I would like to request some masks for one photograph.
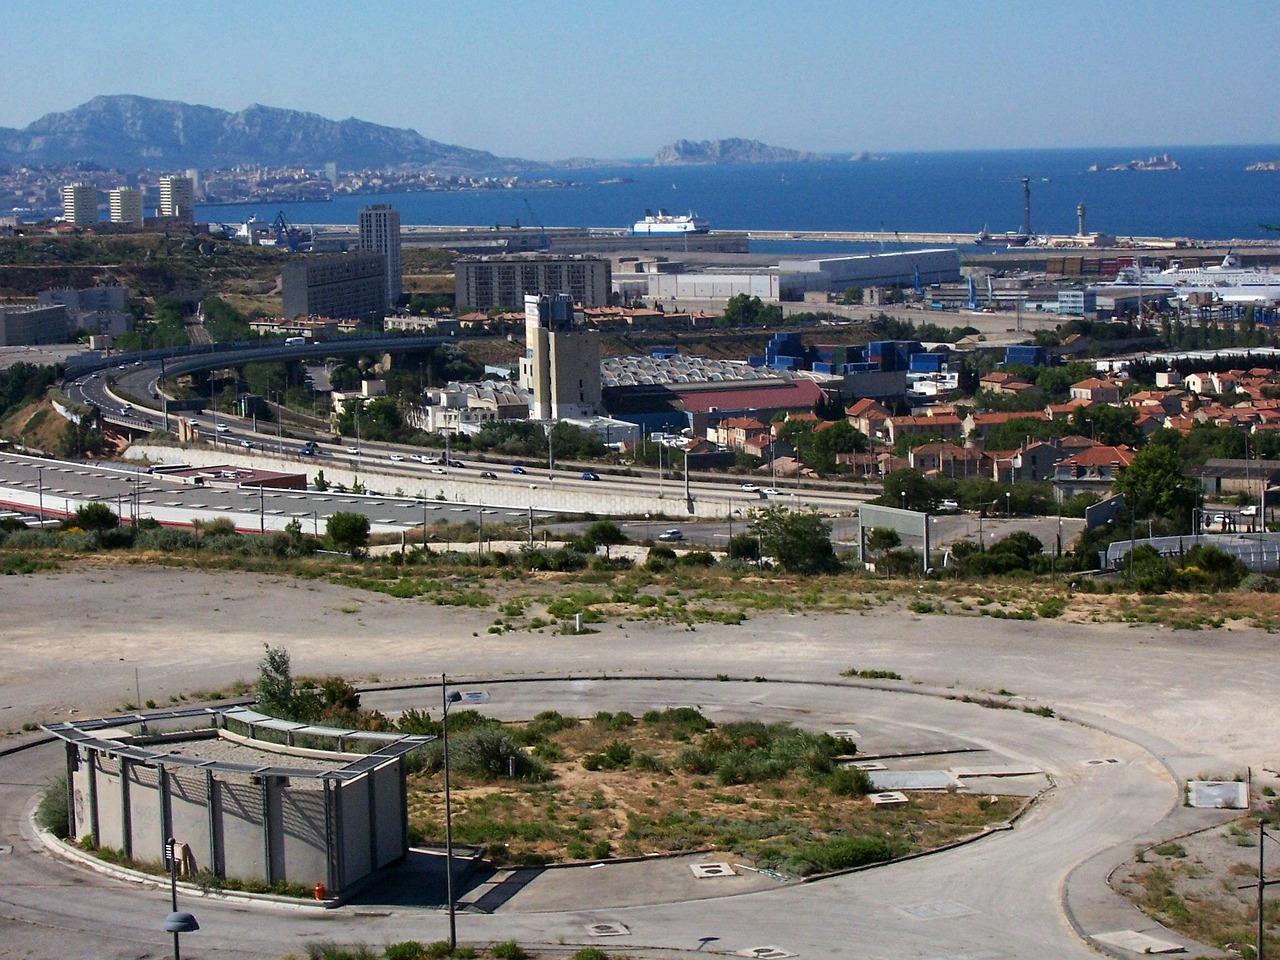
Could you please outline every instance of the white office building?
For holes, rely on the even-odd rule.
[[[61,196],[64,220],[76,226],[91,226],[97,223],[97,191],[92,185],[80,182],[61,187]]]
[[[161,178],[159,183],[160,193],[159,217],[194,221],[194,184],[188,176],[173,175]]]
[[[393,308],[398,306],[402,293],[401,252],[401,233],[399,211],[387,204],[378,204],[362,209],[359,215],[359,242],[361,250],[382,254],[384,258],[387,296],[387,306]]]
[[[109,199],[110,222],[115,223],[141,226],[144,220],[143,205],[143,194],[141,190],[128,187],[118,187],[110,190]]]

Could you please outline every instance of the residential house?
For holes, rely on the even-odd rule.
[[[951,443],[934,441],[920,445],[909,452],[908,461],[912,468],[926,475],[938,475],[950,477],[978,477],[984,474],[984,456],[981,451]]]
[[[891,415],[890,411],[872,398],[864,398],[858,400],[846,409],[846,415],[852,426],[869,438],[876,438],[883,435],[885,422]]]
[[[899,439],[905,436],[914,437],[933,437],[949,440],[960,440],[963,434],[963,424],[956,415],[943,415],[934,417],[920,416],[890,417],[885,423],[885,441],[891,445],[896,444]]]
[[[1039,411],[1015,411],[1011,412],[1002,412],[970,413],[963,422],[963,432],[966,442],[973,442],[977,440],[985,440],[987,436],[995,427],[1000,426],[1015,420],[1045,420],[1045,416]]]
[[[1037,386],[1015,375],[1000,371],[995,371],[984,376],[979,382],[979,388],[994,395],[1007,396],[1014,396],[1025,395],[1031,392],[1040,392]]]
[[[1120,389],[1118,385],[1112,382],[1098,378],[1088,378],[1071,385],[1070,390],[1070,396],[1074,399],[1079,399],[1094,403],[1100,403],[1117,404],[1120,399]]]
[[[1098,444],[1062,460],[1055,466],[1054,477],[1055,496],[1059,503],[1082,493],[1089,493],[1101,498],[1111,496],[1113,483],[1133,460],[1133,451],[1125,446],[1109,446]]]

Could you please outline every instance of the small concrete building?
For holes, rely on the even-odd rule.
[[[408,854],[406,755],[436,738],[327,728],[280,720],[239,707],[191,708],[45,725],[65,746],[70,838],[120,850],[131,861],[162,861],[168,837],[185,844],[190,855],[183,867],[193,872],[208,871],[218,877],[300,884],[308,888],[322,882],[329,896],[341,897],[376,872],[403,859]]]

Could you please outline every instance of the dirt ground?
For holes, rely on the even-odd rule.
[[[1168,926],[1195,939],[1251,958],[1256,935],[1257,895],[1256,885],[1258,864],[1257,818],[1243,817],[1237,820],[1141,851],[1112,876],[1112,886],[1135,902],[1139,907]],[[1267,902],[1265,955],[1271,955],[1280,943],[1280,903]]]

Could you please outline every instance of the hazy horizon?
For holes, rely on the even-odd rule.
[[[546,3],[511,7],[489,0],[453,5],[396,0],[375,6],[319,0],[303,5],[263,5],[232,0],[197,8],[134,2],[11,0],[5,7],[9,43],[0,70],[7,96],[0,103],[0,127],[21,128],[47,113],[67,111],[99,95],[121,92],[236,111],[255,103],[415,130],[425,138],[544,163],[581,157],[636,162],[675,140],[748,139],[797,150],[836,155],[1035,149],[1142,149],[1197,146],[1264,146],[1280,143],[1280,119],[1271,97],[1280,67],[1280,31],[1259,29],[1273,11],[1264,2],[1239,2],[1226,11],[1189,0],[1080,1],[1059,5],[983,0],[958,5],[931,0],[892,4],[831,0],[708,2],[675,7],[653,0]],[[1225,78],[1222,60],[1236,67]]]

